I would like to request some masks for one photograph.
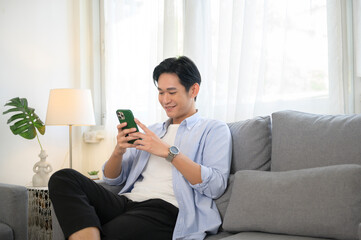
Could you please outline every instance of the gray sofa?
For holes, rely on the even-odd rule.
[[[233,140],[233,149],[231,169],[231,173],[227,190],[216,202],[223,220],[218,234],[206,236],[206,240],[280,240],[284,239],[291,240],[333,239],[348,240],[354,240],[359,239],[361,216],[361,115],[320,115],[291,111],[281,111],[265,117],[259,117],[229,124]],[[63,239],[59,226],[53,226],[53,239]],[[119,192],[119,187],[109,186],[102,184],[114,192]],[[57,224],[55,216],[52,223]]]
[[[26,187],[8,184],[0,183],[0,240],[26,240],[28,236],[28,195]]]

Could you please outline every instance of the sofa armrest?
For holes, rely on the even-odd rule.
[[[28,239],[28,193],[26,187],[22,186],[0,183],[0,206],[0,222],[5,223],[13,229],[14,238],[15,240]]]

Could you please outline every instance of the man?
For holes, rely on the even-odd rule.
[[[231,152],[231,134],[226,124],[218,121],[202,118],[196,110],[195,103],[200,87],[201,79],[198,69],[190,59],[184,56],[177,58],[167,58],[154,69],[153,78],[159,92],[159,101],[169,118],[166,122],[153,125],[148,128],[137,119],[137,124],[145,133],[137,132],[133,129],[123,129],[127,123],[118,124],[117,144],[110,158],[103,166],[104,180],[111,185],[125,184],[119,195],[114,195],[73,170],[61,170],[53,175],[49,184],[50,197],[53,203],[55,211],[65,235],[71,239],[107,239],[204,239],[207,233],[216,233],[221,223],[220,216],[213,199],[218,198],[226,189],[230,166]],[[131,140],[137,140],[132,144],[127,142]]]

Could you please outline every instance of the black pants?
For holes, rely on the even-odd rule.
[[[49,194],[58,220],[66,238],[75,232],[87,227],[95,227],[99,228],[103,240],[127,240],[156,239],[160,240],[172,239],[173,232],[178,213],[178,208],[171,204],[160,199],[153,199],[142,202],[134,202],[123,196],[120,196],[111,192],[74,170],[70,169],[63,169],[53,174],[49,181]]]

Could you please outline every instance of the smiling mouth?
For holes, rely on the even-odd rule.
[[[166,106],[164,107],[166,111],[170,111],[174,108],[176,107],[174,106]]]

